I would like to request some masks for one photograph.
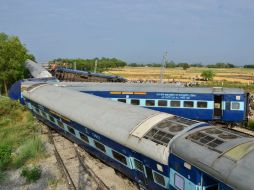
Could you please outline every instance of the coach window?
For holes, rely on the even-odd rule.
[[[184,107],[193,107],[194,106],[194,102],[192,101],[184,101]]]
[[[94,143],[95,147],[103,152],[106,152],[105,146],[97,141],[94,140]]]
[[[155,182],[163,186],[167,185],[165,184],[165,180],[163,176],[155,172],[153,172]]]
[[[183,177],[182,177],[175,173],[174,178],[174,184],[176,188],[180,190],[184,190],[184,181]]]
[[[118,99],[119,103],[120,102],[126,103],[126,99]]]
[[[134,159],[134,165],[136,169],[142,172],[144,172],[144,170],[142,162],[136,159]]]
[[[47,119],[47,117],[46,113],[42,111],[43,112],[41,112],[43,117]]]
[[[146,100],[146,106],[154,106],[155,105],[155,101],[153,100]]]
[[[131,104],[134,105],[139,105],[140,104],[140,100],[136,99],[131,99]]]
[[[200,108],[207,108],[207,102],[202,101],[198,101],[200,102],[197,102],[197,107]]]
[[[71,127],[68,126],[68,131],[74,135],[75,135],[75,130]]]
[[[89,143],[89,141],[87,135],[86,135],[82,133],[80,133],[80,136],[83,141],[87,143]]]
[[[239,110],[240,108],[240,103],[238,102],[231,102],[231,109],[234,110]]]
[[[170,103],[170,107],[180,107],[180,101],[171,101]]]
[[[40,113],[38,108],[35,108],[35,110],[39,115]]]
[[[231,102],[226,102],[225,108],[226,110],[230,110],[231,106]]]
[[[125,165],[127,165],[127,161],[125,157],[126,156],[124,156],[121,154],[113,150],[112,149],[112,154],[114,158],[120,162]]]
[[[54,117],[53,118],[50,114],[49,117],[50,121],[54,123],[55,122]]]
[[[158,106],[165,107],[167,106],[167,101],[165,100],[158,100]]]
[[[61,121],[57,120],[58,126],[62,128],[64,128],[64,125]]]

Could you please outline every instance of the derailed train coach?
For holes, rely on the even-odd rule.
[[[249,93],[242,89],[236,88],[210,87],[212,88],[182,87],[175,87],[170,84],[124,83],[63,83],[58,84],[68,88],[106,98],[109,98],[113,100],[144,107],[155,110],[172,114],[191,119],[205,121],[228,124],[239,124],[243,126],[247,125],[249,114]]]
[[[32,111],[37,118],[77,144],[115,169],[121,172],[137,183],[141,189],[165,190],[163,189],[184,190],[250,190],[254,189],[254,180],[253,176],[254,168],[254,164],[250,161],[254,154],[254,139],[248,136],[233,131],[228,129],[220,128],[210,126],[206,123],[187,119],[169,114],[112,101],[106,99],[75,91],[46,84],[35,84],[24,89],[22,93],[27,107]],[[241,151],[240,156],[235,153]]]
[[[197,88],[177,87],[176,85],[168,84],[156,84],[146,83],[142,84],[128,83],[94,83],[72,82],[57,82],[53,80],[47,80],[45,78],[43,82],[50,83],[54,82],[60,86],[82,92],[91,94],[116,101],[122,102],[147,108],[154,110],[172,114],[191,119],[210,122],[227,124],[228,125],[239,125],[246,126],[248,121],[250,111],[249,102],[250,102],[249,93],[240,88]],[[32,83],[37,83],[40,81],[31,79],[15,83],[11,88],[8,95],[13,99],[19,99],[23,101],[20,93],[22,86],[30,85]]]

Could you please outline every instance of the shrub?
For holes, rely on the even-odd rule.
[[[248,124],[248,128],[253,129],[254,129],[254,120],[249,120]]]
[[[21,176],[25,177],[27,182],[34,182],[38,180],[41,176],[42,171],[40,167],[36,166],[31,167],[33,168],[24,167],[21,172]]]
[[[11,161],[11,154],[12,148],[8,145],[6,144],[2,144],[0,147],[0,170],[2,169],[6,169],[6,168]]]
[[[213,79],[215,75],[215,73],[211,70],[204,70],[203,72],[202,70],[201,76],[205,79],[209,80],[213,80]]]
[[[31,139],[25,142],[23,146],[21,146],[18,152],[18,154],[14,161],[14,167],[18,168],[24,165],[27,160],[34,158],[37,156],[41,155],[45,152],[45,148],[43,143],[42,142],[39,138],[33,138],[35,139]]]

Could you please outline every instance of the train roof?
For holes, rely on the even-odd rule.
[[[112,79],[121,79],[127,81],[126,79],[120,76],[113,75],[109,75],[101,73],[97,73],[86,71],[77,70],[60,67],[57,67],[56,71],[61,71],[69,73],[78,74],[84,76],[90,75],[92,76],[105,78]]]
[[[182,135],[177,138],[172,144],[171,148],[171,152],[188,162],[192,165],[208,173],[226,184],[232,184],[232,188],[235,189],[247,190],[254,189],[253,182],[254,179],[253,174],[254,164],[253,160],[254,156],[254,141],[253,137],[231,130],[225,128],[217,127],[206,127],[202,129],[196,129]]]
[[[212,87],[209,88],[205,87],[184,87],[179,84],[174,84],[168,83],[170,84],[160,83],[101,83],[91,82],[87,83],[81,82],[62,82],[58,85],[67,87],[80,91],[124,91],[133,92],[131,91],[137,92],[135,91],[142,92],[158,92],[179,93],[189,93],[222,94],[242,94],[246,92],[242,89],[236,88]]]
[[[23,96],[32,100],[82,125],[91,129],[98,133],[153,159],[161,163],[168,164],[169,148],[172,139],[185,132],[204,123],[187,119],[164,113],[122,103],[113,101],[87,94],[67,89],[45,84],[36,84],[35,86],[30,87],[23,91]]]
[[[44,78],[52,77],[52,76],[45,68],[44,69],[42,64],[39,64],[31,60],[26,60],[25,64],[26,68],[30,71],[31,75],[35,78],[42,78],[46,77]]]

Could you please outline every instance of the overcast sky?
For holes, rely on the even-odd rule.
[[[4,32],[12,35],[17,35],[39,62],[44,62],[58,57],[73,58],[115,57],[130,62],[147,63],[156,62],[161,63],[163,52],[167,51],[169,59],[178,62],[202,63],[207,64],[219,62],[228,62],[239,65],[248,64],[254,64],[254,0],[75,0],[71,1],[49,0],[0,0],[0,32]]]

